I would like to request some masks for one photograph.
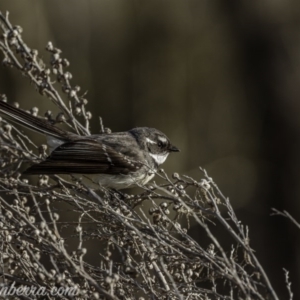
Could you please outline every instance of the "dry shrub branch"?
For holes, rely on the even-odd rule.
[[[162,170],[157,174],[164,182],[160,185],[153,183],[139,189],[139,194],[123,194],[90,185],[88,181],[72,177],[40,176],[37,183],[33,184],[23,177],[19,169],[24,163],[37,161],[46,156],[47,149],[45,145],[37,146],[22,132],[3,118],[0,122],[0,275],[1,288],[8,287],[13,283],[17,286],[44,287],[49,293],[53,287],[76,288],[76,295],[46,295],[46,299],[225,299],[278,299],[276,294],[264,270],[251,248],[248,228],[239,221],[228,199],[224,196],[204,170],[199,169],[199,178],[193,178],[175,173],[171,177]],[[7,15],[0,14],[2,30],[0,41],[0,48],[4,56],[3,65],[14,69],[26,77],[39,93],[49,99],[58,106],[61,112],[55,116],[48,110],[44,116],[52,123],[63,123],[79,134],[88,136],[91,113],[86,110],[88,102],[78,86],[71,84],[72,75],[67,70],[69,63],[62,55],[62,51],[49,42],[46,48],[50,62],[43,62],[37,51],[26,45],[22,38],[22,27],[11,25]],[[198,226],[206,237],[205,243],[195,241],[189,234],[189,225]],[[221,244],[213,233],[216,228],[222,230],[232,243],[229,247]],[[97,247],[97,255],[87,263],[86,258],[91,250],[85,245],[92,240]],[[41,299],[33,292],[30,296],[22,295],[13,299]],[[73,221],[64,221],[65,211],[72,211]],[[37,116],[39,108],[33,107],[30,112]],[[69,243],[71,237],[76,246],[71,247]],[[145,202],[151,207],[145,211]],[[101,131],[109,131],[102,126]],[[7,99],[2,94],[2,101]]]

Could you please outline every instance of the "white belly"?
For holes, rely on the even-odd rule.
[[[100,185],[104,187],[116,189],[122,189],[130,187],[136,185],[142,185],[142,186],[146,184],[153,178],[155,174],[153,172],[145,175],[142,175],[138,176],[134,174],[132,176],[128,175],[114,175],[100,174],[96,175],[95,179],[99,184]]]

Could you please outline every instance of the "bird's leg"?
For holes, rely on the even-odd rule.
[[[120,200],[125,200],[126,198],[126,194],[116,189],[110,189],[110,195],[111,197],[115,197]]]

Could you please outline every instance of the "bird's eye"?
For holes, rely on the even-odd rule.
[[[160,140],[157,145],[158,145],[159,148],[162,148],[163,146],[163,144]]]

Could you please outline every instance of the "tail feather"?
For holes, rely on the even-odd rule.
[[[53,125],[48,121],[38,117],[36,117],[28,113],[9,104],[3,101],[0,101],[0,113],[7,117],[14,122],[25,126],[32,130],[51,136],[58,139],[68,139],[68,132],[61,129]]]

